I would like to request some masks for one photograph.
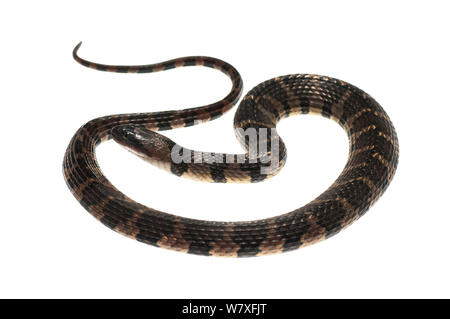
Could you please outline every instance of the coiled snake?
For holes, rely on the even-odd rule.
[[[87,67],[108,72],[147,73],[187,66],[204,66],[217,69],[229,76],[232,82],[231,92],[222,100],[205,106],[174,111],[113,115],[97,118],[86,123],[73,135],[64,157],[63,170],[66,183],[80,204],[106,226],[122,234],[151,245],[201,255],[226,256],[255,256],[288,251],[314,243],[334,235],[360,217],[383,193],[393,177],[398,162],[398,145],[396,133],[390,119],[380,105],[366,93],[348,83],[325,76],[302,74],[286,75],[263,82],[254,88],[243,98],[235,114],[234,125],[239,139],[246,150],[245,154],[202,153],[185,149],[156,132],[193,125],[197,123],[216,119],[238,102],[242,89],[242,79],[236,69],[226,62],[213,58],[200,56],[179,58],[156,64],[133,66],[116,66],[93,63],[79,57],[77,53],[81,43],[74,48],[73,55],[76,61]],[[318,113],[339,123],[348,133],[350,144],[348,162],[336,181],[323,193],[305,206],[276,217],[244,222],[218,222],[190,219],[161,212],[133,201],[113,186],[103,174],[96,160],[95,149],[98,144],[112,138],[138,155],[179,176],[194,178],[212,182],[259,182],[276,174],[286,161],[286,148],[274,128],[280,119],[296,114]],[[252,149],[252,136],[252,132],[260,147]]]

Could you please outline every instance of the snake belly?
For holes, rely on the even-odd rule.
[[[77,53],[81,43],[74,48],[73,55],[76,61],[87,67],[103,71],[129,73],[149,73],[187,66],[204,66],[217,69],[229,76],[232,82],[231,91],[223,100],[204,106],[173,111],[125,114],[106,116],[89,121],[78,130],[71,140],[64,156],[63,172],[66,183],[75,197],[86,210],[105,225],[119,233],[150,245],[199,255],[236,257],[255,256],[291,251],[325,239],[339,232],[364,214],[383,193],[393,178],[397,166],[399,149],[395,130],[388,116],[380,105],[369,95],[352,85],[340,80],[324,76],[305,74],[297,74],[282,76],[263,82],[251,90],[240,102],[234,120],[234,129],[271,129],[276,136],[276,125],[279,120],[297,114],[318,114],[336,121],[344,128],[349,137],[350,150],[347,163],[335,182],[317,198],[300,208],[276,217],[241,222],[222,222],[199,220],[177,216],[150,208],[132,200],[111,184],[103,174],[96,160],[95,149],[97,145],[112,138],[124,126],[133,131],[142,129],[154,132],[189,126],[218,118],[237,103],[242,92],[242,79],[236,69],[228,63],[215,58],[198,56],[180,58],[150,65],[126,66],[107,65],[90,62],[79,57]],[[286,148],[280,138],[279,168],[271,173],[261,173],[262,162],[250,163],[247,156],[243,163],[175,163],[169,159],[164,159],[166,169],[177,175],[212,182],[260,182],[276,174],[286,161]],[[243,143],[244,147],[248,153],[248,145]],[[219,157],[227,154],[215,154]]]

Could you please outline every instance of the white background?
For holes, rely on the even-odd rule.
[[[449,166],[448,162],[449,76],[449,9],[446,1],[229,1],[11,1],[0,4],[1,116],[0,297],[250,298],[383,297],[449,297],[449,234],[450,214],[448,200]],[[224,59],[236,67],[244,78],[245,92],[261,82],[275,76],[293,73],[312,73],[328,75],[353,83],[373,96],[386,110],[396,127],[400,144],[400,161],[396,176],[385,194],[367,214],[349,228],[331,239],[294,252],[260,258],[228,259],[187,255],[142,244],[111,231],[88,214],[71,195],[63,180],[62,161],[67,144],[80,125],[96,117],[126,112],[157,111],[198,106],[222,99],[230,88],[229,80],[218,71],[197,67],[146,75],[105,73],[84,68],[72,61],[71,50],[82,39],[80,55],[94,61],[114,64],[147,64],[185,55],[207,55]],[[348,144],[345,132],[331,120],[313,116],[297,116],[279,123],[279,132],[287,144],[289,155],[287,165],[277,177],[261,184],[235,185],[205,184],[175,177],[140,160],[111,141],[98,147],[98,160],[106,176],[121,190],[132,198],[154,208],[188,217],[215,220],[250,220],[277,215],[300,207],[321,193],[338,175],[346,161]],[[231,128],[234,110],[216,121],[195,127],[171,131],[166,134],[184,146],[204,151],[242,152]]]

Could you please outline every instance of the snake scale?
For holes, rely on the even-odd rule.
[[[133,66],[118,66],[93,63],[79,57],[77,53],[81,43],[74,48],[73,56],[76,61],[87,67],[103,71],[129,73],[149,73],[187,66],[203,66],[217,69],[225,73],[232,81],[231,91],[224,99],[205,106],[173,111],[114,115],[97,118],[86,123],[75,133],[65,153],[63,164],[63,173],[68,186],[75,197],[87,211],[109,228],[134,239],[155,246],[199,255],[236,257],[257,256],[294,250],[330,237],[349,225],[365,213],[368,209],[383,193],[392,179],[398,163],[398,142],[395,130],[388,116],[379,104],[365,92],[346,82],[325,76],[305,74],[296,74],[277,77],[262,83],[251,90],[241,101],[235,115],[234,126],[239,139],[246,150],[245,154],[229,154],[197,152],[178,147],[180,155],[182,149],[191,161],[175,161],[171,152],[178,144],[156,132],[197,124],[218,118],[239,101],[242,92],[243,82],[237,70],[229,64],[216,58],[198,56],[179,58],[156,64]],[[113,186],[103,174],[96,160],[95,149],[98,144],[112,138],[120,144],[147,160],[176,175],[212,182],[260,182],[276,174],[286,161],[286,147],[276,132],[275,126],[279,120],[295,114],[319,114],[340,124],[348,134],[350,147],[348,160],[345,167],[334,183],[323,193],[305,206],[279,216],[252,221],[236,222],[220,222],[199,220],[181,217],[152,209],[134,201]],[[241,133],[253,128],[262,144],[267,146],[265,153],[250,152],[250,140]],[[262,170],[275,161],[279,164],[274,169]],[[277,144],[276,152],[271,148],[276,140]],[[267,133],[263,137],[263,128]]]

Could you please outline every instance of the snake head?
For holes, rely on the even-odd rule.
[[[161,164],[170,164],[171,160],[171,151],[175,144],[172,140],[156,132],[152,131],[140,126],[130,124],[128,125],[123,125],[114,127],[111,132],[113,138],[116,142],[124,147],[131,152],[151,163],[159,166]]]

